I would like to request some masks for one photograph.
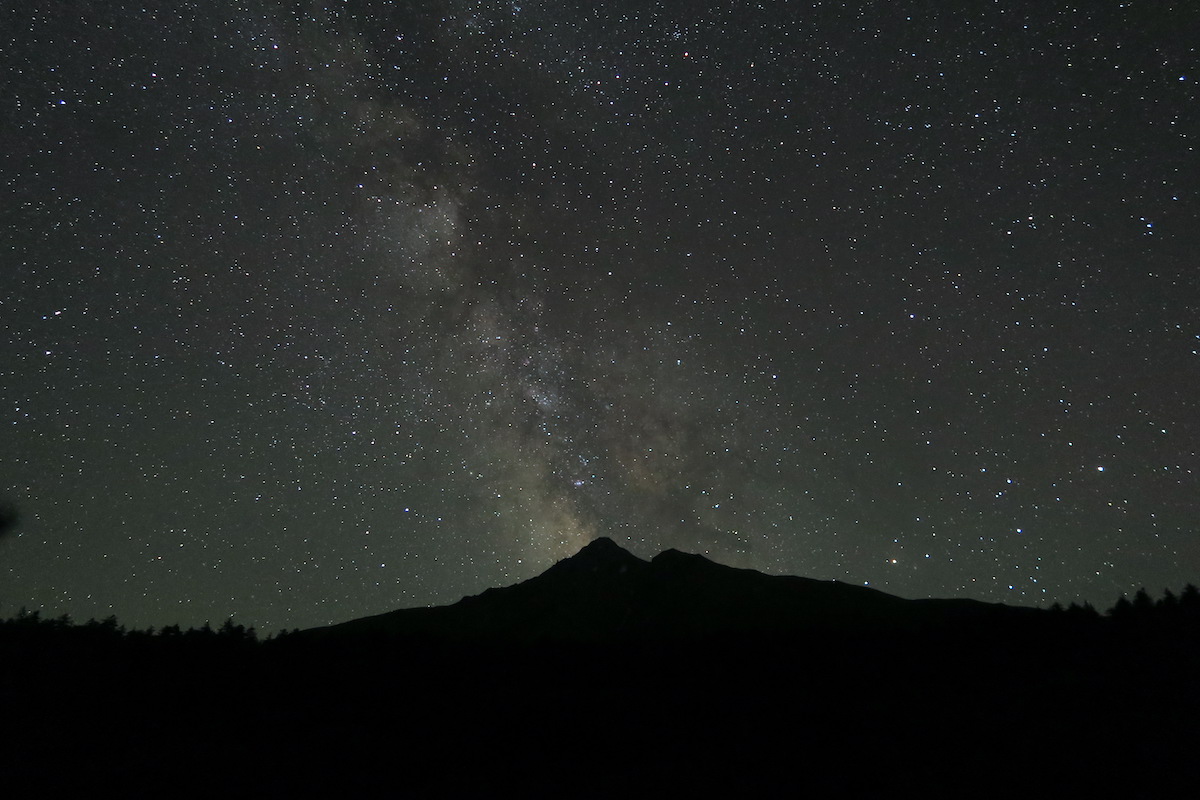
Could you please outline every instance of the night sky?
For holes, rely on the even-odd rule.
[[[118,618],[137,626],[236,619],[264,630],[335,622],[405,606],[440,603],[533,576],[602,534],[644,557],[673,546],[732,565],[868,585],[907,597],[952,596],[1028,604],[1087,600],[1106,608],[1120,593],[1200,582],[1200,91],[1200,9],[1189,2],[552,2],[225,0],[132,3],[23,0],[0,8],[0,490],[21,519],[0,541],[0,610]]]

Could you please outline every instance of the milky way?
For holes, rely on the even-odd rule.
[[[645,556],[675,546],[739,566],[868,584],[906,596],[962,596],[1019,603],[1110,602],[1118,593],[1197,581],[1197,392],[1200,388],[1197,299],[1196,14],[1187,4],[1049,3],[625,3],[339,2],[65,3],[42,0],[1,10],[4,127],[0,316],[0,492],[21,514],[0,544],[0,604],[149,624],[238,618],[266,629],[327,622],[458,597],[531,576],[602,534]]]

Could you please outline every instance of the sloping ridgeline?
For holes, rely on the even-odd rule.
[[[603,538],[534,579],[437,608],[409,609],[258,642],[235,626],[193,635],[121,632],[114,621],[86,627],[13,620],[0,628],[7,785],[48,791],[108,786],[158,794],[327,792],[353,796],[801,796],[816,792],[855,796],[1159,796],[1194,769],[1199,614],[1196,593],[1156,606],[1146,598],[1104,618],[1085,611],[1055,612],[949,600],[910,601],[861,587],[734,569],[672,550],[645,562]]]
[[[778,637],[837,633],[885,635],[938,628],[962,623],[1013,622],[1028,617],[1033,610],[971,601],[909,601],[861,586],[789,576],[776,576],[724,566],[697,555],[668,550],[648,562],[633,556],[608,538],[599,538],[541,575],[519,584],[491,590],[444,607],[405,609],[303,633],[315,640],[345,640],[361,637],[422,637],[461,642],[701,642],[723,637]]]

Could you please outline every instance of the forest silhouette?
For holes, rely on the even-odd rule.
[[[771,796],[833,791],[845,796],[906,795],[1156,797],[1192,778],[1200,695],[1200,591],[1192,586],[1154,598],[1143,589],[1101,614],[1087,604],[1027,610],[953,600],[936,607],[840,584],[763,576],[680,553],[645,562],[604,545],[589,548],[530,581],[460,601],[450,615],[387,615],[332,628],[281,632],[265,637],[231,619],[216,627],[127,629],[114,617],[81,623],[24,610],[0,624],[5,777],[10,788],[37,787],[38,796],[110,786],[129,792],[177,795],[196,792],[385,794],[403,796]],[[787,605],[790,593],[824,604],[816,616],[797,618],[789,612],[748,627],[734,608],[713,624],[680,622],[724,604],[755,609]],[[561,620],[581,602],[597,617],[570,629]],[[554,617],[554,624],[526,627],[514,620],[540,615]],[[874,608],[889,609],[881,625]]]

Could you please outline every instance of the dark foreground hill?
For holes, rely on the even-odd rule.
[[[1015,623],[1036,611],[963,600],[906,600],[865,587],[789,576],[774,576],[718,564],[698,555],[668,549],[648,562],[638,558],[607,538],[599,538],[537,577],[512,586],[491,589],[448,606],[406,609],[304,632],[305,637],[332,640],[372,637],[421,637],[460,642],[607,642],[712,640],[717,637],[787,637],[816,634],[892,635],[974,624]]]
[[[92,795],[115,788],[122,796],[551,797],[1013,797],[1161,797],[1181,795],[1195,785],[1200,656],[1195,625],[1178,615],[1169,624],[1127,614],[1109,618],[949,601],[908,601],[860,587],[731,569],[674,551],[643,562],[603,539],[536,578],[438,609],[403,611],[256,643],[234,630],[200,635],[125,635],[112,626],[0,623],[0,785],[13,797]]]

